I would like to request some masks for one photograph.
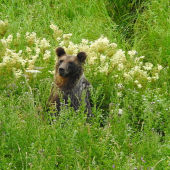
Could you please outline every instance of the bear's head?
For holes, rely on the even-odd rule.
[[[88,55],[84,52],[79,52],[77,55],[77,56],[70,55],[65,52],[64,48],[60,47],[59,46],[56,50],[56,53],[58,57],[58,60],[56,64],[56,71],[60,76],[65,77],[70,77],[78,75],[81,75],[83,72],[83,65],[87,56]]]

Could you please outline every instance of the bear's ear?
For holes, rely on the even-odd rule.
[[[65,48],[59,47],[56,49],[56,54],[58,57],[62,57],[61,56],[66,54],[66,53],[64,49]]]
[[[79,52],[77,55],[77,57],[80,62],[84,63],[87,56],[88,55],[84,52]]]

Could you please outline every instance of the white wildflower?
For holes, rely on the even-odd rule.
[[[10,64],[14,65],[18,62],[20,62],[21,56],[20,58],[22,51],[21,49],[21,52],[17,53],[13,52],[11,52],[11,59]]]
[[[61,36],[63,32],[63,31],[59,29],[56,25],[52,24],[51,23],[50,27],[54,32],[53,37],[54,35],[55,40],[56,39],[59,37],[61,37]]]
[[[64,41],[69,41],[72,35],[71,33],[67,34],[64,34],[63,37]]]
[[[19,41],[21,36],[20,33],[17,33],[17,40]]]
[[[59,44],[59,46],[63,47],[65,44],[64,40],[63,42],[62,40]]]
[[[148,82],[151,82],[152,78],[151,77],[147,77]]]
[[[137,56],[134,60],[135,63],[139,63],[140,58],[138,57]]]
[[[121,109],[118,110],[118,114],[120,117],[123,113],[123,110]]]
[[[5,56],[6,55],[12,55],[10,54],[16,51],[14,50],[13,50],[6,48]]]
[[[28,60],[28,64],[30,65],[34,65],[35,61],[32,59],[33,60]],[[31,70],[31,69],[30,68],[30,70]]]
[[[111,43],[109,46],[114,50],[117,48],[117,44],[115,43]]]
[[[11,43],[13,39],[13,35],[9,35],[6,40],[8,42],[6,43]]]
[[[88,44],[88,40],[84,39],[82,39],[81,42],[82,44],[87,45]]]
[[[136,76],[136,75],[140,77],[140,78],[144,77],[142,78],[147,78],[148,77],[147,72],[147,71],[142,70],[141,71],[140,66],[136,66],[130,70],[129,73],[132,77]]]
[[[66,52],[67,53],[71,55],[77,55],[78,51],[78,45],[73,43],[74,42],[69,41],[69,44],[67,49],[64,45],[63,49],[64,48]]]
[[[125,79],[129,81],[130,80],[132,80],[132,78],[130,74],[125,72],[123,75],[124,78],[125,76]]]
[[[139,88],[142,88],[142,85],[141,84],[137,84],[138,89]]]
[[[106,64],[102,67],[99,67],[99,71],[102,72],[106,73],[107,74],[108,74],[109,68],[109,67],[108,63],[104,63]]]
[[[117,50],[116,52],[110,60],[112,64],[112,67],[114,67],[119,64],[121,63],[125,63],[126,61],[125,51],[124,51],[121,49]]]
[[[5,38],[1,39],[1,41],[2,45],[6,48],[8,44]]]
[[[19,57],[22,53],[22,50],[19,50],[18,55],[19,53]]]
[[[114,55],[116,51],[117,45],[116,43],[111,43],[109,46],[109,47],[106,52],[107,56],[110,57]]]
[[[26,36],[27,43],[31,45],[35,43],[36,39],[36,33],[34,32],[31,33],[27,32],[25,36]]]
[[[156,74],[151,78],[156,81],[157,80],[159,79],[158,73],[154,73]]]
[[[117,87],[118,85],[118,89],[123,89],[124,88],[123,84],[118,84]]]
[[[79,47],[79,51],[85,51],[87,54],[89,51],[89,45],[84,44],[80,43],[82,44],[79,44],[78,49]]]
[[[134,50],[130,51],[128,51],[128,53],[130,56],[130,58],[132,58],[137,54],[139,54]]]
[[[4,65],[5,65],[10,62],[11,58],[10,56],[5,56],[4,55],[3,60]]]
[[[137,80],[135,80],[134,83],[138,84],[140,82]]]
[[[53,75],[55,74],[55,71],[54,70],[52,71],[49,70],[48,72]]]
[[[162,65],[157,64],[157,67],[158,71],[162,70],[163,66],[162,68]]]
[[[123,70],[124,66],[123,63],[119,63],[121,64],[118,64],[118,71],[119,71]]]
[[[51,51],[47,50],[46,49],[43,59],[45,60],[49,59],[51,55]]]
[[[100,56],[100,60],[103,64],[105,62],[106,58],[106,56],[102,54]]]
[[[35,61],[31,60],[28,60],[28,69],[30,70],[34,69],[34,67]]]
[[[23,73],[21,69],[15,70],[17,69],[13,68],[13,72],[15,76],[17,79],[21,77],[22,73]]]
[[[146,65],[142,67],[145,69],[146,70],[151,70],[153,68],[153,64],[148,62],[144,64]]]
[[[136,66],[132,69],[135,71],[140,71],[140,66]]]
[[[32,55],[32,60],[35,62],[38,57],[38,54],[37,54],[33,56]]]
[[[50,28],[54,31],[56,31],[58,28],[56,25],[52,24],[51,23]]]
[[[57,41],[59,42],[61,39],[60,37],[57,37],[56,40]]]
[[[38,48],[35,49],[36,55],[38,57],[40,53],[40,49]]]
[[[145,58],[145,56],[141,56],[138,58],[143,59]]]
[[[27,46],[25,51],[29,54],[32,52],[31,48]]]
[[[21,58],[20,60],[20,64],[21,63],[24,68],[25,66],[25,65],[28,61],[28,59],[25,59]]]
[[[92,57],[88,59],[88,64],[93,65],[94,65],[96,58],[94,57]]]
[[[88,52],[89,50],[88,40],[84,39],[82,39],[82,40],[78,47],[79,49],[79,51],[84,51]]]
[[[40,39],[35,39],[35,43],[34,41],[35,47],[34,48],[36,52],[36,49],[39,49]]]
[[[103,37],[101,37],[97,40],[95,42],[91,42],[90,49],[91,53],[93,51],[101,53],[105,51],[109,48],[109,40],[105,37],[101,36]]]
[[[94,52],[90,53],[89,52],[88,58],[87,62],[88,60],[88,64],[93,65],[94,65],[96,60],[97,60],[97,54]]]
[[[50,46],[49,42],[44,38],[40,41],[40,49],[43,51],[47,50]]]
[[[139,62],[138,64],[140,68],[142,67],[143,63],[144,62]]]
[[[34,74],[39,73],[43,73],[41,71],[37,70],[26,70],[26,73],[36,73]]]
[[[123,96],[122,92],[118,92],[117,95],[118,97],[122,97]]]

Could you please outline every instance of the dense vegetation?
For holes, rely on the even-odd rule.
[[[169,78],[170,51],[169,46],[170,37],[169,28],[170,5],[168,0],[118,0],[67,0],[63,1],[57,0],[48,0],[44,1],[36,0],[0,0],[0,77],[1,82],[0,89],[0,169],[45,169],[118,169],[122,170],[133,169],[170,169],[170,123]],[[51,116],[44,111],[49,96],[54,75],[54,66],[56,59],[55,48],[59,46],[63,46],[68,54],[75,54],[80,51],[87,51],[88,58],[85,65],[85,74],[93,87],[91,91],[92,110],[95,117],[87,121],[83,105],[76,114],[71,108],[63,108],[59,116],[50,124]]]

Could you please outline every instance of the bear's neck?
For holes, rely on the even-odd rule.
[[[55,83],[57,87],[57,88],[61,89],[63,91],[70,90],[74,88],[77,84],[81,76],[85,75],[83,73],[80,75],[75,76],[63,77],[58,74],[55,75]]]

